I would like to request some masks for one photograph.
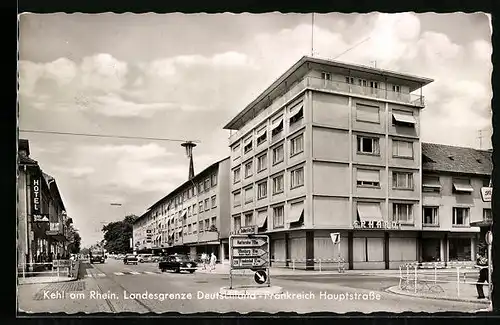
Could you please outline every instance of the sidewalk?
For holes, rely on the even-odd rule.
[[[33,276],[25,277],[19,274],[18,277],[18,285],[35,284],[52,283],[56,283],[61,282],[61,283],[73,281],[77,280],[79,272],[80,266],[80,262],[78,261],[75,268],[72,271],[71,277],[66,274],[60,274],[59,276],[51,274],[52,275],[37,274]]]
[[[414,289],[414,285],[410,286],[406,289],[400,289],[399,286],[394,286],[387,289],[388,292],[402,295],[433,299],[457,301],[490,304],[489,299],[477,299],[477,295],[476,286],[472,284],[467,284],[461,283],[458,291],[456,283],[438,283],[436,286],[432,281],[426,285],[418,284],[416,294]],[[485,284],[483,288],[485,295],[488,295],[488,286]]]

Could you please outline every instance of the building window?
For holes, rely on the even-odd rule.
[[[199,202],[199,213],[202,213],[204,211],[203,206],[203,202]]]
[[[258,199],[262,199],[267,197],[267,178],[266,181],[259,183],[258,182],[257,189]]]
[[[284,179],[283,175],[280,175],[273,178],[273,194],[275,195],[281,193],[283,193],[284,189]]]
[[[289,124],[290,126],[298,122],[303,119],[304,115],[303,114],[303,107],[301,107],[298,111],[298,112],[293,115],[289,120]]]
[[[370,88],[374,88],[377,89],[378,87],[378,82],[370,81]]]
[[[304,168],[302,167],[295,169],[290,172],[291,188],[296,188],[304,185]]]
[[[205,222],[205,231],[209,231],[210,227],[210,219],[206,219]]]
[[[358,136],[357,139],[357,152],[365,154],[380,155],[379,140],[378,138],[374,138],[362,136]]]
[[[471,183],[470,179],[468,179],[454,178],[453,180],[452,178],[453,188],[453,192],[459,194],[471,194],[474,190],[472,186],[471,187]]]
[[[216,203],[216,197],[215,195],[211,197],[212,208],[215,208],[217,204]]]
[[[392,140],[392,153],[393,157],[412,158],[413,158],[414,153],[413,152],[413,142],[396,140]]]
[[[233,183],[237,183],[241,180],[240,169],[241,168],[238,168],[233,170]]]
[[[253,187],[248,187],[250,188],[246,188],[244,194],[245,192],[245,203],[248,203],[253,202],[254,195],[253,191]]]
[[[272,136],[273,137],[275,137],[281,134],[283,130],[283,120],[281,116],[280,118],[279,118],[275,120],[277,122],[273,122],[272,131],[271,130]]]
[[[211,220],[211,227],[216,227],[216,217],[212,217]]]
[[[196,215],[196,204],[193,204],[192,209],[193,215]]]
[[[402,224],[413,224],[413,204],[394,203],[393,206],[393,220],[398,222]]]
[[[257,157],[257,171],[260,172],[267,169],[267,153],[265,153]]]
[[[209,204],[209,200],[208,198],[204,200],[204,205],[205,211],[210,210]]]
[[[284,147],[285,146],[281,145],[276,147],[273,149],[273,165],[275,165],[284,161]]]
[[[198,185],[198,191],[199,195],[201,193],[203,193],[203,182],[200,182]]]
[[[356,103],[356,119],[357,121],[374,123],[380,123],[380,110],[378,106],[373,106]]]
[[[413,116],[413,112],[403,111],[399,111],[393,110],[392,113],[392,125],[394,126],[415,127],[416,121],[415,117]]]
[[[273,210],[273,224],[274,228],[280,228],[284,226],[284,206],[279,206],[281,207],[274,207]]]
[[[393,189],[413,189],[413,173],[405,172],[393,172]]]
[[[204,183],[204,187],[205,191],[208,191],[210,188],[210,178],[207,178]]]
[[[423,175],[422,178],[422,188],[423,192],[434,192],[439,193],[441,189],[440,180],[439,176]]]
[[[380,171],[378,170],[361,169],[357,169],[357,186],[360,187],[380,187]]]
[[[204,231],[204,220],[200,220],[199,223],[199,228],[198,228],[200,233]]]
[[[345,77],[346,83],[349,84],[354,84],[354,78],[352,77]]]
[[[245,178],[247,178],[253,175],[253,161],[250,161],[245,164]]]
[[[235,216],[237,217],[233,217],[233,229],[235,233],[238,233],[241,228],[241,217],[239,216]]]
[[[455,207],[454,209],[453,207],[453,221],[452,225],[455,226],[469,226],[469,215],[470,209],[468,208],[459,208]]]
[[[240,151],[240,146],[239,144],[235,146],[234,146],[232,150],[234,158],[232,159],[237,159],[240,155],[241,154]]]
[[[250,214],[245,214],[245,226],[252,226],[254,224],[253,221],[253,213],[248,213]]]
[[[196,234],[197,233],[197,229],[198,225],[197,222],[194,222],[192,227],[193,231],[193,234]]]
[[[398,85],[394,85],[392,87],[392,91],[394,92],[398,92],[398,94],[401,90],[400,91],[400,86]]]
[[[213,187],[217,185],[217,174],[213,174],[211,177],[211,186]]]
[[[483,221],[488,222],[492,222],[492,210],[490,209],[483,209]]]
[[[233,193],[233,203],[234,207],[240,206],[241,204],[241,193],[240,191]]]
[[[192,233],[192,225],[190,224],[188,225],[188,229],[187,233],[190,234]]]
[[[253,141],[250,141],[249,143],[244,146],[244,152],[245,154],[252,150],[253,145]]]
[[[321,79],[326,80],[331,80],[331,75],[330,73],[322,72],[321,75]]]
[[[258,146],[262,144],[265,142],[266,142],[267,138],[267,131],[264,131],[262,134],[257,137],[257,146]]]
[[[423,224],[426,225],[431,225],[435,226],[439,225],[439,221],[438,216],[439,208],[437,207],[424,207],[423,210]]]
[[[300,153],[304,151],[304,135],[302,134],[290,140],[290,156],[293,156]]]

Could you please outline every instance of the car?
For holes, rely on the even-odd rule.
[[[128,265],[129,264],[133,264],[137,265],[138,263],[138,259],[136,255],[128,254],[130,255],[126,255],[123,260],[124,264]]]
[[[138,262],[142,263],[146,263],[151,261],[152,255],[153,254],[139,254],[138,257]]]
[[[151,258],[151,262],[156,263],[160,261],[162,257],[158,255],[153,256]]]
[[[194,273],[197,268],[197,263],[193,261],[186,255],[170,255],[165,257],[160,260],[158,266],[162,273],[168,270],[171,270],[179,274],[181,271],[187,271],[190,273]]]

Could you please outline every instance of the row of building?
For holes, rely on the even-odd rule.
[[[421,112],[425,105],[422,88],[434,80],[400,73],[304,56],[280,77],[224,127],[232,132],[229,139],[230,156],[215,163],[190,179],[150,207],[134,224],[133,240],[136,251],[153,251],[182,252],[193,256],[213,251],[223,263],[229,259],[229,236],[248,226],[257,227],[258,233],[270,236],[270,254],[274,264],[288,265],[293,259],[296,267],[314,268],[317,260],[335,259],[338,255],[329,234],[336,231],[341,234],[340,252],[351,269],[392,269],[407,261],[472,261],[484,241],[484,232],[491,227],[492,214],[490,203],[492,163],[490,151],[421,142]]]
[[[18,145],[18,179],[17,230],[17,258],[19,271],[35,271],[44,267],[43,263],[47,263],[57,259],[68,258],[68,245],[72,239],[71,232],[72,219],[68,216],[55,179],[43,171],[36,160],[30,158],[29,142],[25,139],[20,139]]]

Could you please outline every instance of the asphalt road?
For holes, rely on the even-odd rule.
[[[105,264],[83,264],[80,271],[83,278],[60,289],[55,285],[33,287],[20,298],[21,309],[33,311],[73,312],[150,312],[159,313],[173,311],[184,313],[209,312],[235,312],[245,313],[258,311],[273,313],[282,311],[302,313],[315,312],[362,312],[367,313],[384,311],[397,313],[406,311],[421,312],[459,311],[472,312],[483,309],[485,305],[463,302],[434,300],[403,296],[385,292],[385,289],[398,283],[398,278],[389,277],[358,275],[287,275],[271,277],[271,285],[283,287],[283,295],[261,298],[250,297],[243,299],[238,297],[229,299],[217,295],[221,287],[229,286],[229,275],[198,273],[193,274],[185,273],[158,272],[157,264],[151,263],[135,265],[124,265],[122,261],[108,259]],[[233,279],[234,287],[254,284],[252,276],[238,276]],[[57,299],[57,291],[73,292],[61,299]],[[37,296],[38,300],[29,300],[30,294]]]

